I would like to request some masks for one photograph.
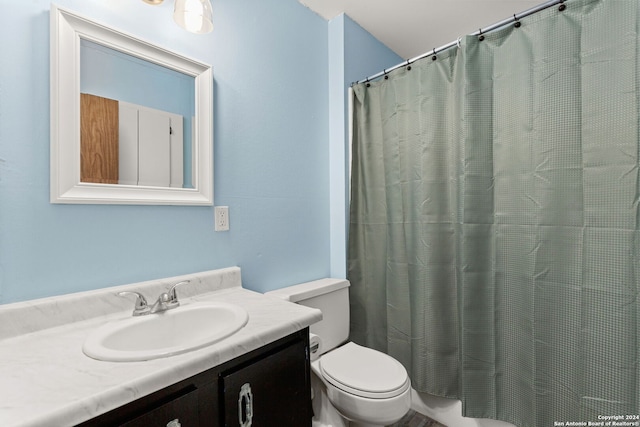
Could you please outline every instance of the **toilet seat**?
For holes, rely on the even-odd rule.
[[[334,386],[346,392],[357,396],[376,399],[384,399],[398,396],[405,392],[410,386],[410,382],[406,370],[398,361],[383,353],[372,349],[360,346],[351,341],[344,345],[323,355],[319,361],[320,369],[325,380]]]

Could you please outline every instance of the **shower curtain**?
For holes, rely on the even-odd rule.
[[[638,0],[569,0],[561,8],[554,6],[492,33],[462,38],[459,46],[391,72],[386,79],[354,85],[351,210],[348,273],[351,284],[352,340],[394,355],[408,369],[414,389],[432,394],[462,399],[464,416],[504,420],[523,427],[542,427],[614,420],[632,423],[640,411],[640,305],[638,298],[640,270],[638,221],[640,84],[638,35],[640,8]]]

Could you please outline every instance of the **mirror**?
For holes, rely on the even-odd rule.
[[[212,105],[212,71],[210,66],[156,46],[52,5],[51,10],[51,203],[213,205]]]
[[[193,77],[81,38],[80,64],[80,110],[81,182],[192,188],[192,128],[195,100]]]

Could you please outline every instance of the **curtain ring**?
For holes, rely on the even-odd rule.
[[[479,29],[479,35],[478,39],[479,41],[483,41],[485,38],[483,34],[482,33],[482,29]]]
[[[433,50],[433,54],[432,59],[434,62],[437,58],[436,51],[435,47]]]
[[[406,62],[407,67],[405,68],[409,71],[410,71],[412,67],[411,68],[410,62],[408,59]]]
[[[387,74],[386,69],[383,69],[384,79],[387,80],[388,80],[389,76]]]
[[[461,42],[462,36],[459,36],[456,41],[456,43],[459,50],[461,47]]]
[[[367,76],[366,81],[366,87],[370,87],[371,85],[369,81],[369,79]]]
[[[565,10],[566,10],[566,5],[564,4],[564,0],[562,0],[560,1],[560,5],[558,9],[561,12]]]
[[[521,22],[518,19],[516,15],[517,14],[513,14],[515,23],[514,24],[515,28],[519,28],[521,26]]]

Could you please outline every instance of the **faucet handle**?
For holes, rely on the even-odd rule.
[[[183,285],[190,283],[190,280],[186,280],[177,283],[173,285],[172,286],[168,292],[169,298],[168,304],[172,305],[173,306],[178,306],[179,302],[177,297],[176,290],[177,287]]]
[[[133,316],[137,316],[149,314],[150,310],[146,299],[141,293],[133,291],[122,291],[117,294],[119,296],[131,295],[135,295],[136,299],[134,308],[133,312]]]

